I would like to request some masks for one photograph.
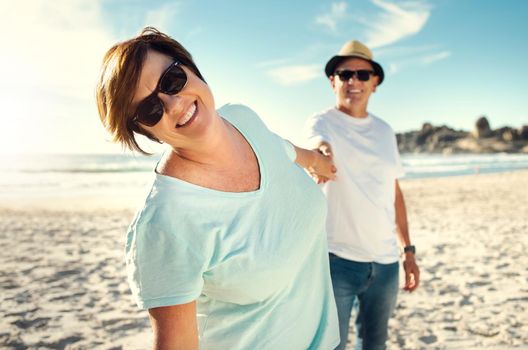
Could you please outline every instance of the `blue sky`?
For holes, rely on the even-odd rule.
[[[177,39],[191,52],[214,93],[218,107],[227,102],[242,102],[256,110],[272,130],[297,143],[302,143],[302,127],[307,116],[334,105],[334,97],[323,72],[324,63],[348,40],[358,39],[368,44],[386,71],[386,81],[371,98],[369,111],[389,122],[396,131],[418,129],[425,120],[436,125],[445,124],[455,128],[471,129],[478,115],[487,115],[493,128],[508,125],[518,127],[528,123],[528,74],[524,67],[528,59],[527,1],[456,0],[414,1],[376,0],[332,1],[136,1],[114,0],[29,0],[16,2],[0,0],[0,25],[3,35],[0,59],[0,119],[5,131],[0,141],[0,153],[93,153],[122,152],[119,146],[111,144],[98,119],[94,101],[94,87],[103,53],[113,44],[137,34],[145,25],[153,25]]]

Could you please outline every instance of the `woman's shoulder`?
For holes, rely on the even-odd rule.
[[[227,103],[218,109],[218,112],[222,112],[232,114],[252,114],[256,116],[256,112],[246,105],[241,103]]]
[[[153,181],[143,199],[139,204],[139,208],[136,212],[133,222],[136,226],[142,226],[146,224],[151,224],[155,223],[161,225],[169,224],[185,213],[186,209],[185,202],[189,201],[194,197],[188,188],[184,186],[175,178],[155,173]]]
[[[237,103],[229,103],[224,105],[218,109],[218,114],[228,121],[233,124],[246,124],[257,123],[263,126],[263,123],[258,113],[246,105]]]
[[[210,235],[202,228],[207,227],[207,217],[205,199],[194,200],[187,191],[174,191],[164,185],[163,188],[154,188],[146,198],[136,213],[126,233],[126,252],[139,252],[139,259],[144,261],[152,258],[157,259],[155,255],[161,252],[178,249],[185,249],[194,253],[201,251],[200,246],[207,245],[207,242],[214,241],[214,235]]]

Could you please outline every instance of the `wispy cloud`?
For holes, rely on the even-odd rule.
[[[450,51],[444,51],[437,53],[428,55],[421,58],[422,63],[425,64],[430,64],[438,61],[443,60],[449,57],[450,57],[451,53]]]
[[[384,57],[392,57],[390,58],[401,57],[415,56],[417,55],[430,53],[432,51],[438,51],[442,46],[438,44],[427,44],[429,45],[409,46],[395,45],[378,48],[374,50],[375,55],[377,58]]]
[[[399,72],[400,68],[400,66],[396,63],[390,63],[388,66],[388,73],[391,75],[397,74]]]
[[[368,27],[366,35],[366,39],[367,45],[373,48],[385,46],[396,42],[402,39],[420,32],[425,25],[430,15],[430,6],[426,3],[422,1],[418,1],[406,2],[398,4],[383,0],[372,0],[372,3],[383,11],[377,15],[366,23]]]
[[[255,66],[258,68],[263,68],[288,64],[288,63],[293,61],[293,59],[291,58],[279,58],[281,59],[276,59],[258,62]]]
[[[298,65],[281,67],[272,69],[267,71],[267,73],[273,80],[282,85],[288,86],[300,84],[314,79],[321,76],[322,68],[319,64],[309,64],[307,65]]]
[[[387,66],[388,67],[387,71],[389,75],[394,75],[399,73],[405,70],[411,69],[418,66],[427,66],[442,60],[449,58],[451,55],[450,51],[445,50],[440,52],[431,53],[424,55],[412,57],[413,58],[401,59],[388,63]]]
[[[177,16],[181,10],[181,3],[177,2],[171,2],[173,3],[163,5],[158,8],[153,9],[147,12],[145,16],[145,26],[153,26],[162,31],[167,32],[170,27],[171,21],[174,21]]]
[[[315,20],[316,24],[319,24],[333,32],[337,32],[337,28],[339,23],[346,18],[347,3],[345,1],[332,3],[331,7],[329,12],[318,15]]]

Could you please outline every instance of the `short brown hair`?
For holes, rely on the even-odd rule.
[[[107,130],[112,136],[114,142],[120,143],[126,148],[138,151],[143,154],[149,154],[140,148],[135,137],[135,133],[141,134],[154,141],[160,142],[155,137],[140,127],[131,120],[131,103],[138,84],[142,67],[148,51],[153,50],[173,58],[188,68],[202,80],[205,81],[194,62],[190,53],[176,40],[152,27],[145,27],[137,37],[117,44],[108,50],[104,57],[99,80],[96,89],[96,100],[100,119]]]

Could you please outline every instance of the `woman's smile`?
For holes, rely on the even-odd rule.
[[[176,128],[180,128],[185,127],[193,123],[193,122],[196,118],[198,114],[198,109],[196,101],[191,104],[191,105],[187,110],[183,116],[178,122],[176,125]]]

